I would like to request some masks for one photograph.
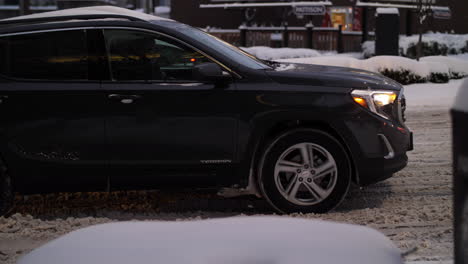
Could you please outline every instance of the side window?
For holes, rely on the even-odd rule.
[[[192,72],[194,65],[210,61],[206,57],[190,48],[186,47],[178,42],[160,35],[136,31],[124,30],[105,30],[105,36],[110,64],[110,68],[113,80],[124,81],[135,81],[133,80],[146,81],[152,80],[157,81],[193,81]]]
[[[6,37],[0,44],[2,51],[4,46],[8,51],[5,65],[0,66],[0,73],[13,78],[23,79],[46,80],[88,80],[88,58],[86,34],[86,30],[77,30],[73,31],[62,31],[17,35]],[[0,54],[0,58],[4,58],[2,54]]]

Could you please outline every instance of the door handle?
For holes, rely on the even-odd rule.
[[[112,100],[118,100],[123,104],[130,104],[134,102],[136,100],[141,98],[141,96],[137,95],[131,95],[115,94],[112,94],[108,95],[108,98]]]

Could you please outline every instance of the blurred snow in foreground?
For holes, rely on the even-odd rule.
[[[178,264],[209,264],[213,263],[240,264],[274,263],[295,264],[316,263],[325,264],[402,264],[401,252],[385,235],[368,227],[330,222],[283,217],[235,217],[228,218],[186,222],[120,222],[93,226],[72,232],[48,243],[19,260],[18,264],[80,264],[84,263],[121,264],[173,263]]]

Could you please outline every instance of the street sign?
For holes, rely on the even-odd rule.
[[[294,13],[298,16],[317,15],[323,15],[326,13],[326,9],[325,6],[296,6],[294,10]]]
[[[451,19],[451,11],[449,10],[439,10],[435,9],[434,11],[433,9],[433,17],[437,19]]]
[[[419,3],[419,0],[374,0],[370,1],[362,1],[365,2],[377,2],[382,3],[380,2],[389,3],[393,3],[397,2],[406,3],[412,3],[416,4]],[[423,0],[422,2],[425,4],[429,3],[432,4],[436,4],[436,0]]]

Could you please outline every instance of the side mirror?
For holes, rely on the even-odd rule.
[[[231,75],[223,72],[222,68],[218,65],[214,63],[205,63],[197,65],[193,68],[193,75],[195,79],[201,82],[206,83],[213,83],[217,86],[221,86],[225,85],[231,81],[232,79]]]

